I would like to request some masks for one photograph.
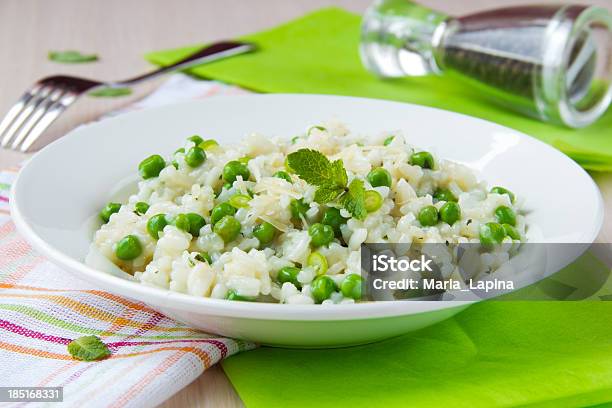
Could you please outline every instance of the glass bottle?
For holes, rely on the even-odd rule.
[[[481,12],[459,17],[451,17],[406,0],[377,0],[368,10],[363,18],[360,52],[363,63],[371,71],[381,77],[393,77],[433,75],[447,75],[472,84],[500,103],[541,120],[578,128],[592,123],[605,113],[612,99],[612,14],[603,8],[579,5],[552,6],[548,5],[510,7]]]

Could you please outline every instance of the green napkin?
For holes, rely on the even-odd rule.
[[[264,92],[338,94],[387,99],[415,103],[455,111],[496,122],[517,129],[542,140],[560,149],[589,170],[612,171],[612,109],[596,123],[584,129],[574,130],[550,125],[520,115],[493,104],[468,86],[444,77],[429,77],[382,80],[376,78],[362,67],[358,54],[360,16],[339,9],[329,8],[320,10],[270,30],[243,37],[256,43],[260,48],[259,52],[204,65],[189,71],[196,76],[215,79],[242,86],[249,89]],[[147,60],[160,65],[168,65],[202,45],[178,49],[155,52],[146,55]],[[458,129],[457,138],[470,138]]]
[[[227,375],[248,408],[281,406],[288,407],[458,407],[472,408],[521,406],[580,407],[612,401],[612,304],[608,302],[500,302],[477,304],[451,319],[408,335],[369,345],[338,349],[316,350],[292,350],[264,347],[231,357],[222,363]]]
[[[321,350],[301,350],[264,347],[232,357],[221,364],[248,408],[277,406],[294,407],[369,407],[374,406],[397,407],[501,407],[520,406],[555,407],[582,407],[612,401],[612,302],[599,300],[612,299],[612,279],[609,268],[588,251],[572,265],[543,281],[506,296],[504,301],[487,301],[473,306],[452,318],[430,327],[396,338],[373,344],[348,348]],[[526,299],[589,299],[584,301],[519,301]]]

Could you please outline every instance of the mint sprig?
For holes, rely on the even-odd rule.
[[[364,199],[365,191],[363,185],[363,181],[355,179],[347,187],[348,181],[348,176],[341,160],[337,160],[332,162],[324,155],[318,151],[311,149],[301,149],[288,155],[287,159],[289,167],[302,179],[308,183],[317,186],[314,199],[316,203],[324,204],[335,201],[340,202],[355,218],[363,220],[367,214],[365,207]]]
[[[365,207],[365,190],[363,181],[355,178],[348,187],[348,190],[346,194],[342,196],[341,203],[345,209],[351,213],[356,219],[363,220],[367,215],[367,211]]]
[[[83,336],[76,339],[69,343],[67,349],[71,356],[78,360],[89,362],[99,360],[107,357],[111,354],[107,346],[96,336],[91,335],[89,336]]]

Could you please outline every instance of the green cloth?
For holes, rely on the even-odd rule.
[[[264,347],[231,357],[221,364],[247,408],[282,407],[453,407],[460,408],[528,406],[553,407],[581,407],[612,401],[612,302],[500,302],[480,303],[441,323],[404,336],[369,345],[338,349],[316,350],[293,350]]]
[[[479,407],[528,405],[547,407],[596,405],[612,401],[612,302],[491,301],[478,304],[444,322],[404,336],[374,344],[350,348],[323,350],[293,350],[264,347],[229,358],[222,366],[247,407],[323,407],[418,406]],[[521,130],[561,149],[590,170],[612,170],[612,110],[597,123],[583,130],[572,130],[548,125],[516,114],[492,104],[468,87],[445,78],[412,78],[380,81],[362,67],[358,56],[359,16],[337,9],[324,9],[271,30],[243,37],[260,45],[259,52],[201,66],[190,71],[193,75],[220,80],[263,92],[341,94],[398,100],[448,109],[487,119]],[[596,270],[602,266],[587,255],[570,268],[572,279],[548,279],[525,292],[545,294],[567,291],[569,299],[578,273]],[[150,53],[146,58],[157,64],[169,64],[197,47]],[[612,292],[610,281],[605,295]],[[470,138],[460,133],[456,137]]]
[[[396,338],[373,344],[346,348],[322,350],[301,350],[264,347],[231,357],[222,363],[225,372],[248,408],[279,406],[290,407],[369,407],[374,406],[397,407],[464,407],[468,408],[525,406],[550,407],[583,407],[612,401],[612,302],[599,300],[612,298],[612,278],[608,267],[588,252],[572,265],[545,280],[504,297],[505,301],[489,301],[474,305],[463,312],[436,325]],[[583,301],[522,301],[513,299],[588,299]]]
[[[543,123],[497,106],[467,85],[445,77],[429,77],[382,80],[376,78],[362,67],[358,53],[360,17],[340,9],[331,8],[318,11],[270,30],[243,37],[254,42],[261,48],[258,52],[200,66],[189,71],[196,76],[215,79],[242,86],[252,90],[263,92],[337,94],[397,100],[446,109],[486,119],[524,132],[557,147],[577,161],[584,167],[591,170],[607,171],[612,170],[612,108],[595,124],[580,130],[574,130]],[[151,62],[162,65],[171,63],[202,45],[151,53],[145,56]],[[458,129],[457,138],[469,139]]]

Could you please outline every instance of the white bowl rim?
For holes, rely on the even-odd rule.
[[[75,129],[43,148],[23,166],[11,188],[9,204],[12,219],[17,229],[38,252],[60,267],[66,267],[72,275],[77,271],[85,276],[89,282],[101,282],[115,290],[122,295],[145,303],[160,305],[172,303],[173,307],[204,314],[252,319],[307,321],[362,320],[409,315],[435,311],[468,305],[476,302],[470,301],[387,301],[325,306],[319,305],[293,305],[257,302],[230,302],[226,300],[200,297],[148,286],[105,273],[76,260],[54,248],[35,233],[32,227],[26,222],[16,198],[21,187],[20,181],[22,173],[37,155],[68,142],[71,138],[80,136]],[[583,242],[592,243],[596,238],[603,224],[604,212],[603,198],[597,186],[585,170],[567,156],[545,143],[519,131],[482,119],[446,110],[421,105],[369,98],[333,95],[307,94],[277,94],[267,94],[218,96],[214,99],[275,98],[281,97],[320,98],[331,98],[386,102],[436,111],[464,117],[468,120],[482,122],[494,127],[519,134],[531,143],[536,143],[553,150],[590,181],[597,197],[597,221],[593,224],[591,229],[583,233]],[[169,105],[127,113],[119,117],[148,114],[152,111],[162,110]],[[187,105],[206,101],[185,101],[170,106]],[[95,122],[87,126],[96,126]],[[130,296],[131,293],[139,296]]]

